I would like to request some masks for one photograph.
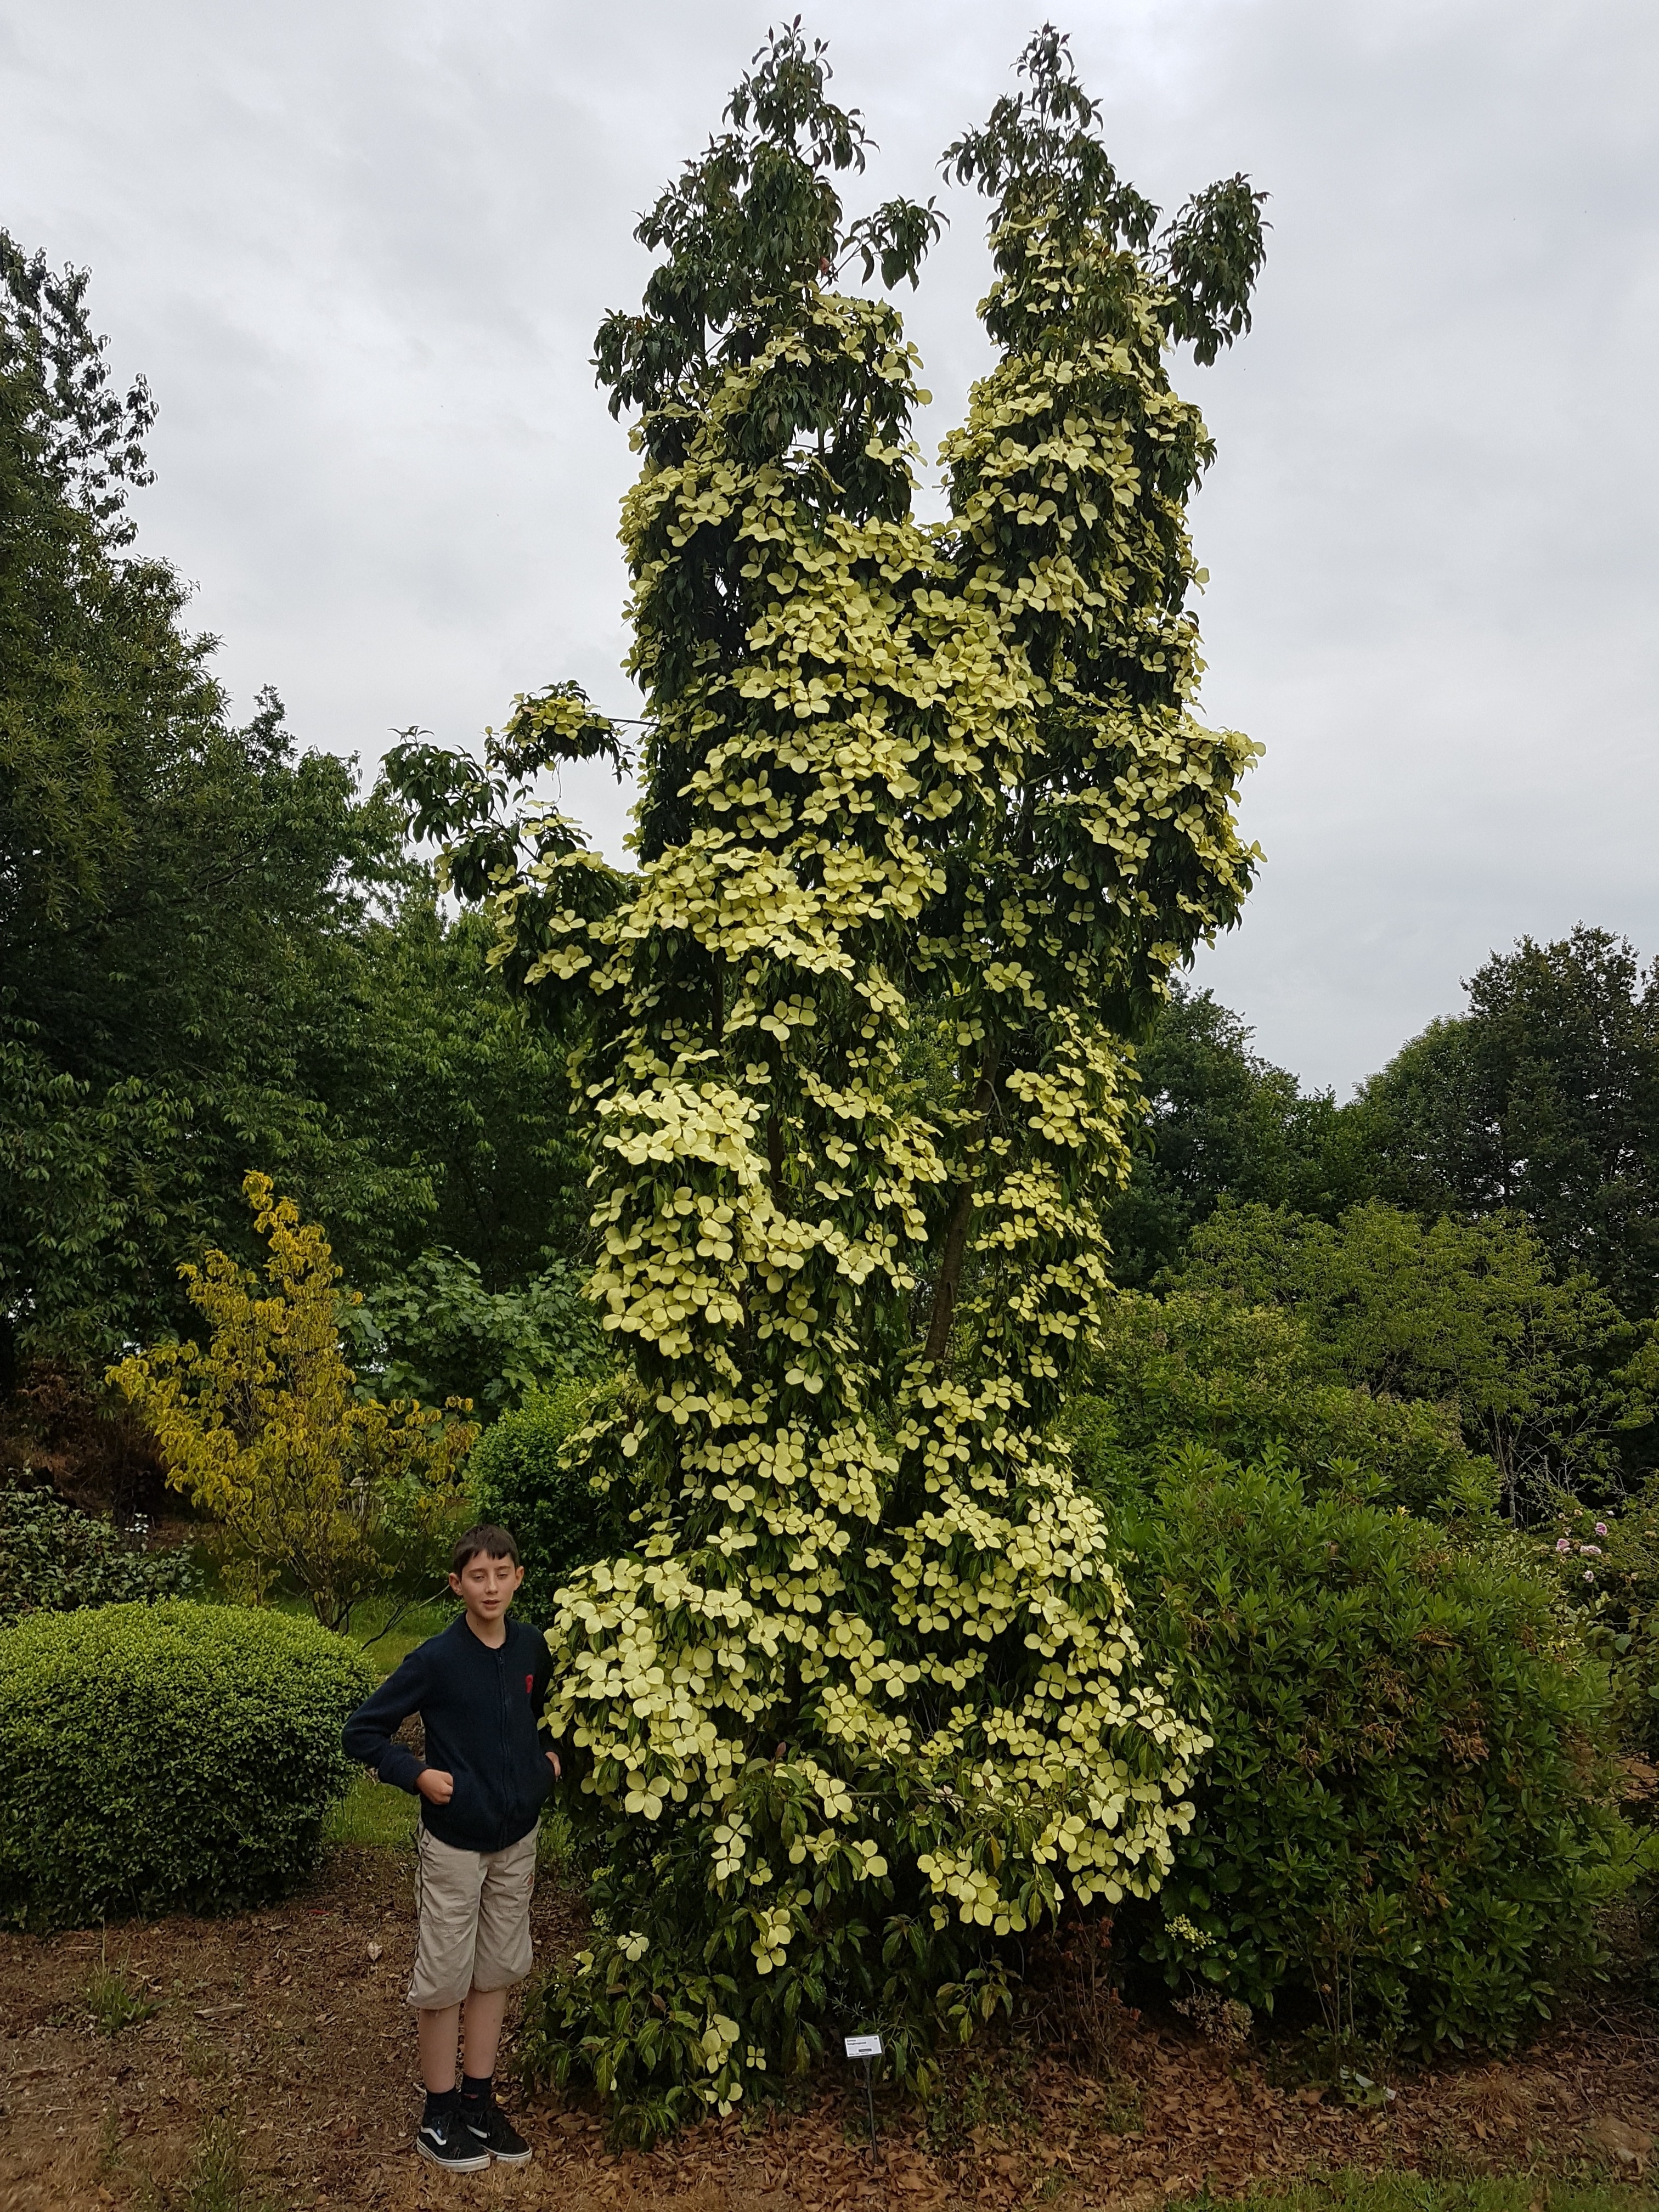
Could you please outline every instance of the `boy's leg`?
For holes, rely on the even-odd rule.
[[[529,1973],[534,1962],[529,1917],[536,1875],[537,1831],[501,1851],[483,1856],[477,1913],[477,1933],[465,2027],[470,2029],[474,2000],[480,1995],[495,1999],[494,2033],[498,2033],[507,1990]],[[468,2074],[475,2073],[472,2040],[467,2034]],[[493,2034],[487,2051],[493,2069]],[[477,2056],[485,2056],[482,2033]]]
[[[466,1996],[462,2044],[465,2075],[472,2079],[488,2079],[493,2075],[507,1993],[507,1988],[485,1990],[474,1986]],[[454,2048],[453,2029],[450,2050]]]
[[[519,2164],[531,2157],[530,2147],[493,2105],[492,2078],[508,1988],[528,1974],[534,1961],[530,1928],[530,1908],[535,1878],[537,1837],[535,1831],[503,1851],[486,1856],[479,1900],[472,1984],[467,1994],[463,2022],[464,2073],[459,2106],[469,2124],[499,2161]]]
[[[460,2005],[471,1980],[476,1946],[478,1897],[483,1881],[483,1856],[441,1844],[422,1827],[418,1837],[416,1873],[417,1927],[416,1962],[407,2001],[415,2008],[422,2079],[427,2091],[426,2107],[416,2133],[416,2148],[423,2158],[453,2171],[476,2172],[490,2162],[462,2118],[456,2081],[456,2043]]]
[[[422,2008],[417,2011],[417,2034],[422,2081],[429,2094],[445,2095],[456,2087],[456,2054],[461,2010],[459,2003],[439,2008]]]
[[[429,2057],[434,2071],[425,2077],[428,2088],[440,2093],[454,2086],[454,2018],[473,1980],[480,1923],[480,1903],[488,1863],[483,1856],[444,1844],[422,1826],[418,1832],[416,1878],[417,1917],[416,1960],[407,2002],[422,2015],[421,2042],[423,2074]],[[428,2033],[424,2016],[428,2014],[449,2015],[451,2037],[447,2051],[441,2051],[436,2026]]]

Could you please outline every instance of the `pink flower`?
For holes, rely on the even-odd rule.
[[[1595,1579],[1594,1571],[1588,1569],[1584,1571],[1583,1578],[1587,1583],[1593,1583]]]
[[[1581,1554],[1591,1556],[1601,1556],[1601,1548],[1599,1545],[1589,1544],[1580,1545]]]
[[[1558,1540],[1555,1548],[1559,1553],[1567,1553],[1571,1548],[1571,1539],[1563,1537]]]
[[[1599,1536],[1606,1536],[1608,1533],[1607,1524],[1599,1522],[1595,1524],[1595,1533]]]

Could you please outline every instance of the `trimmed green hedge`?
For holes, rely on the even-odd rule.
[[[1505,1537],[1468,1549],[1425,1522],[1337,1494],[1310,1498],[1283,1462],[1241,1469],[1193,1452],[1139,1512],[1123,1515],[1139,1635],[1174,1677],[1182,1704],[1206,1710],[1215,1745],[1200,1766],[1192,1829],[1177,1842],[1175,1869],[1150,1909],[1125,1911],[1174,1986],[1191,1978],[1263,2008],[1285,1994],[1322,2001],[1332,2027],[1390,2033],[1417,2051],[1473,2043],[1503,2047],[1547,2014],[1564,1977],[1595,1957],[1599,1909],[1630,1880],[1636,1840],[1613,1808],[1607,1673],[1565,1629],[1544,1586]]]
[[[344,1717],[374,1686],[374,1671],[357,1649],[310,1620],[261,1610],[166,1601],[33,1615],[0,1634],[0,1919],[35,1926],[88,1923],[124,1916],[240,1909],[289,1892],[314,1866],[325,1815],[351,1778],[339,1737]]]

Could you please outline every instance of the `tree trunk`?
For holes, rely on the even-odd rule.
[[[946,1358],[962,1271],[965,1260],[972,1220],[975,1178],[969,1172],[957,1189],[948,1220],[923,1356],[928,1363],[941,1366]],[[994,1048],[988,1044],[974,1102],[979,1128],[966,1149],[970,1156],[982,1140],[994,1094],[995,1058]]]

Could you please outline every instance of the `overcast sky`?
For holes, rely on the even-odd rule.
[[[1650,0],[1081,0],[1059,9],[1120,166],[1164,205],[1242,167],[1272,194],[1270,250],[1252,335],[1211,371],[1178,365],[1220,445],[1194,518],[1206,593],[1206,714],[1267,744],[1243,811],[1268,861],[1243,921],[1198,972],[1255,1025],[1261,1050],[1340,1095],[1441,1011],[1492,946],[1594,921],[1659,951],[1656,341],[1659,339],[1659,7]],[[468,742],[522,690],[573,675],[613,711],[629,711],[616,518],[631,457],[591,381],[591,336],[604,309],[635,303],[647,268],[631,224],[683,157],[701,147],[773,12],[738,0],[0,0],[0,221],[24,245],[94,269],[94,313],[122,375],[143,368],[161,404],[141,539],[191,577],[239,708],[274,682],[301,741],[374,759],[397,726]],[[878,143],[863,197],[933,191],[941,148],[1001,94],[1041,0],[819,0],[805,27],[830,39],[837,95],[864,108]],[[920,432],[930,456],[987,358],[972,311],[988,279],[980,200],[950,191],[951,231],[903,307],[936,401]],[[613,786],[566,787],[614,854],[623,811]]]

